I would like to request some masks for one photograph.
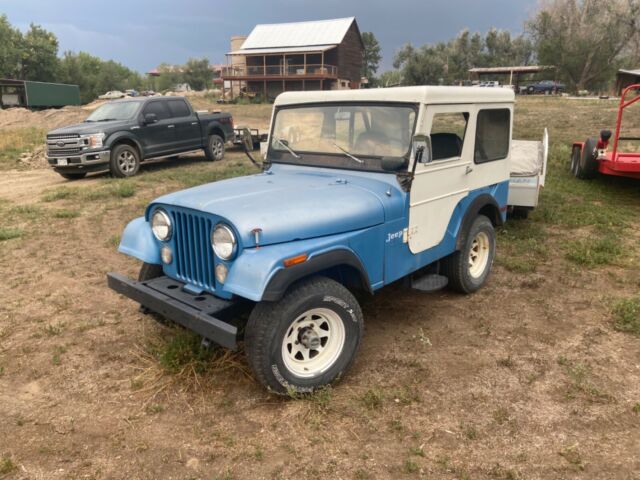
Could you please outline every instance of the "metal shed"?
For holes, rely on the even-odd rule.
[[[80,105],[80,93],[78,85],[29,81],[10,79],[0,79],[0,108],[12,107],[41,108],[48,108],[61,107],[69,105]]]

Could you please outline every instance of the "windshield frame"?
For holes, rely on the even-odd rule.
[[[100,110],[107,106],[123,104],[137,104],[137,105],[130,117],[116,119],[115,121],[124,121],[133,119],[140,113],[141,106],[144,102],[136,100],[124,100],[126,101],[112,102],[108,102],[101,105],[92,112],[85,120],[85,122],[92,123],[98,123],[106,120],[93,120],[90,118]]]
[[[320,102],[299,103],[275,107],[270,131],[267,155],[267,161],[270,163],[285,164],[308,167],[326,168],[396,174],[407,170],[409,165],[412,151],[412,140],[415,134],[418,123],[421,103],[407,102],[381,101],[338,101]],[[352,107],[375,106],[411,108],[415,114],[410,134],[410,140],[406,152],[398,157],[403,157],[407,160],[404,168],[396,172],[390,172],[382,169],[381,163],[382,155],[364,155],[358,152],[356,156],[364,162],[360,165],[337,148],[335,152],[317,152],[293,149],[301,158],[296,158],[288,151],[273,148],[274,131],[278,114],[283,110],[319,107]]]

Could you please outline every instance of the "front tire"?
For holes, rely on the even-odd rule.
[[[490,273],[495,254],[495,231],[491,222],[485,215],[479,215],[474,221],[465,236],[464,243],[461,250],[455,252],[443,261],[443,274],[448,277],[450,286],[455,290],[467,294],[475,292],[485,284]]]
[[[122,144],[117,146],[111,151],[110,167],[110,171],[113,176],[119,178],[124,178],[134,176],[138,171],[140,167],[140,157],[136,148],[126,144]]]
[[[279,394],[308,393],[325,386],[342,376],[352,363],[363,335],[363,316],[357,300],[345,287],[333,280],[323,277],[313,277],[293,285],[280,301],[264,302],[257,304],[250,316],[245,331],[245,347],[249,363],[257,378],[266,388]]]
[[[220,135],[209,135],[207,145],[205,148],[205,155],[208,161],[216,161],[220,160],[224,157],[225,151],[225,145],[224,140]]]

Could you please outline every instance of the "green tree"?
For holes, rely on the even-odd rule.
[[[569,87],[576,90],[605,88],[612,79],[615,71],[623,62],[623,56],[638,34],[640,27],[640,0],[611,0],[604,2],[597,0],[553,0],[548,2],[529,20],[527,27],[536,43],[537,56],[541,64],[556,65],[559,77],[568,83]]]
[[[20,31],[12,27],[5,15],[0,15],[0,78],[14,78],[18,75],[19,71],[21,57],[20,52],[22,35]]]
[[[189,84],[192,89],[197,90],[203,90],[208,88],[212,85],[213,73],[210,68],[209,61],[207,58],[197,59],[191,57],[183,68],[185,82]]]
[[[44,29],[40,25],[31,24],[29,29],[22,39],[21,46],[21,56],[20,77],[27,80],[51,82],[55,80],[58,66],[58,40],[54,34]]]
[[[468,78],[470,68],[512,65],[527,65],[533,58],[534,47],[531,41],[522,35],[513,38],[509,32],[492,29],[484,36],[478,33],[471,34],[468,30],[464,30],[455,38],[449,41],[426,45],[416,48],[409,44],[402,47],[397,53],[394,59],[394,67],[401,70],[404,84],[411,85],[432,84],[430,85],[450,84]]]
[[[381,58],[381,49],[378,41],[372,32],[362,32],[362,40],[364,45],[363,56],[363,63],[362,76],[367,78],[370,82],[374,82],[374,76],[378,69]]]
[[[377,86],[384,87],[388,87],[397,86],[402,84],[402,76],[400,71],[396,70],[390,70],[382,73],[376,80]]]

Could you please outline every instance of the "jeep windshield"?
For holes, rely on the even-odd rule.
[[[135,116],[142,102],[133,101],[135,102],[116,102],[104,104],[96,109],[85,121],[88,122],[100,122],[118,120],[128,120]]]
[[[269,160],[273,162],[357,170],[382,171],[380,158],[388,156],[409,158],[418,107],[412,104],[328,103],[324,104],[285,106],[277,109],[270,139]]]

